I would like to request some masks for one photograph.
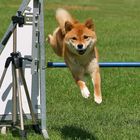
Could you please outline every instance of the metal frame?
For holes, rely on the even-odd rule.
[[[44,137],[44,138],[48,139],[46,138],[49,138],[48,133],[46,129],[47,128],[46,123],[46,118],[47,120],[46,115],[46,81],[45,77],[46,73],[45,75],[46,71],[45,69],[46,61],[45,57],[44,38],[44,11],[43,13],[44,7],[43,9],[44,1],[42,0],[40,0],[40,12],[41,10],[40,15],[40,22],[39,26],[40,34],[39,32],[40,36],[39,40],[40,42],[40,52],[39,50],[40,54],[39,56],[40,64],[40,68],[39,66],[40,70],[39,72],[40,76],[40,84],[39,82],[40,88],[41,104],[41,125],[42,133]]]
[[[46,96],[45,77],[45,58],[44,39],[44,20],[43,7],[44,1],[42,0],[33,0],[33,30],[32,35],[33,33],[32,44],[32,62],[31,66],[32,74],[32,93],[35,92],[37,93],[35,94],[40,94],[40,98],[41,102],[40,106],[38,106],[41,110],[40,114],[37,114],[39,119],[41,120],[41,127],[42,133],[45,139],[48,139],[49,137],[46,128]],[[2,39],[0,43],[0,56],[2,52],[10,37],[13,33],[16,25],[13,25],[12,21],[7,30],[7,31]],[[23,14],[25,10],[27,10],[28,7],[27,7],[29,3],[31,0],[23,0],[23,1],[19,9],[17,10],[19,11]],[[32,115],[29,115],[28,119],[32,118],[30,116]],[[18,14],[17,12],[16,16]]]

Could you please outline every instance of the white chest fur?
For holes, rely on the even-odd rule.
[[[89,55],[74,56],[73,57],[71,56],[68,57],[66,61],[70,68],[74,73],[90,73],[94,72],[94,71],[98,66],[98,64],[97,59],[96,59],[94,54],[87,54]]]

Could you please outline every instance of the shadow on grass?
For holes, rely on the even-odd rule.
[[[64,126],[63,128],[59,129],[57,127],[57,130],[61,132],[63,138],[65,139],[80,140],[98,140],[94,135],[87,131],[81,128],[73,126]]]

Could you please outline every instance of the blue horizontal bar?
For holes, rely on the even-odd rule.
[[[101,67],[140,67],[140,62],[100,62],[99,65]],[[63,68],[68,66],[63,62],[48,62],[47,67],[50,68]]]

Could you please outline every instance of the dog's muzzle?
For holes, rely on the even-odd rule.
[[[77,52],[81,55],[83,55],[86,51],[86,50],[83,45],[84,44],[78,44],[77,47]]]
[[[86,49],[81,49],[83,50],[77,50],[80,55],[83,55],[86,51]]]

